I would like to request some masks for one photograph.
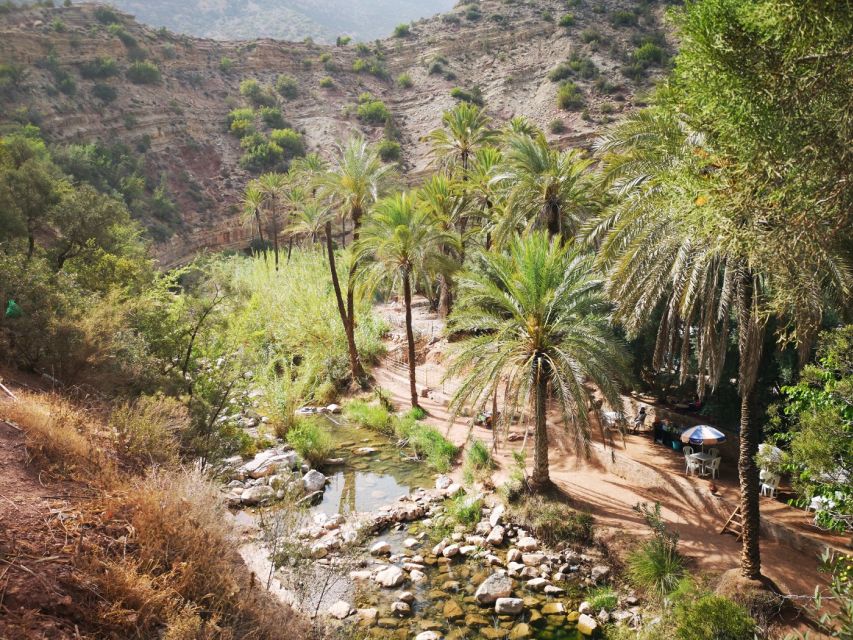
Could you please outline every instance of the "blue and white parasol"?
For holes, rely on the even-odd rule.
[[[710,426],[706,425],[700,425],[686,430],[681,434],[681,441],[685,444],[704,446],[718,444],[724,442],[726,438],[725,434]]]

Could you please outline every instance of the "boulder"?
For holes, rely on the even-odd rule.
[[[505,536],[505,531],[503,527],[499,525],[493,527],[486,540],[487,543],[492,546],[498,546],[502,544]]]
[[[446,558],[451,558],[459,554],[460,550],[460,546],[456,543],[447,545],[443,550],[442,555]]]
[[[593,582],[597,583],[601,581],[608,576],[611,570],[609,566],[603,565],[595,565],[591,570],[590,578]]]
[[[509,640],[525,640],[534,636],[530,627],[527,623],[519,623],[518,625],[514,626],[510,632],[509,636]]]
[[[516,548],[510,548],[507,553],[507,563],[519,563],[522,557],[522,553]]]
[[[577,627],[579,632],[584,635],[591,636],[598,629],[598,624],[596,620],[588,615],[584,614],[581,614],[578,620]]]
[[[339,600],[328,609],[328,614],[337,619],[342,620],[352,614],[352,607],[347,601]]]
[[[512,592],[512,580],[505,572],[501,571],[493,574],[484,580],[477,589],[475,593],[475,598],[479,604],[483,605],[492,604],[499,598],[509,598]]]
[[[419,583],[424,581],[427,577],[425,573],[419,570],[415,569],[410,572],[410,579],[415,583]]]
[[[499,615],[518,615],[523,609],[523,600],[519,598],[504,597],[506,598],[499,598],[495,600],[495,612]]]
[[[370,549],[370,555],[376,556],[389,555],[391,552],[391,547],[389,543],[384,541],[377,541]]]
[[[519,539],[516,545],[521,552],[534,552],[538,550],[539,546],[538,542],[534,538],[530,537],[524,537]]]
[[[590,602],[588,601],[582,601],[579,606],[578,611],[582,614],[589,613],[592,611],[592,607]]]
[[[453,483],[452,479],[448,476],[444,475],[441,475],[437,477],[435,484],[436,489],[444,490],[451,486]]]
[[[503,515],[505,511],[505,508],[503,504],[499,503],[498,505],[493,508],[491,513],[489,517],[489,523],[493,528],[500,524]]]
[[[412,604],[414,602],[415,598],[414,594],[409,591],[403,591],[398,596],[398,600],[404,602],[408,604]]]
[[[464,617],[464,612],[458,603],[453,600],[447,600],[444,605],[443,610],[443,617],[448,620],[456,620]]]
[[[275,493],[274,489],[265,485],[259,485],[245,489],[240,496],[240,500],[242,504],[249,506],[257,505],[270,500],[274,497]]]
[[[386,588],[391,588],[399,586],[405,581],[405,574],[398,566],[390,565],[377,573],[374,579],[377,583]]]
[[[561,615],[565,614],[565,608],[562,602],[552,602],[544,605],[541,609],[541,613],[544,615]]]
[[[527,566],[533,567],[537,567],[541,565],[545,560],[545,555],[540,553],[524,553],[522,556],[522,562]]]
[[[409,604],[405,602],[401,601],[397,601],[391,604],[391,612],[395,615],[399,617],[403,617],[407,616],[411,614],[411,608]]]
[[[530,589],[536,591],[540,591],[549,585],[548,581],[543,578],[533,578],[527,582],[526,586]]]
[[[305,474],[302,479],[303,487],[307,494],[311,494],[320,491],[322,491],[325,486],[326,478],[323,474],[316,470],[312,469]]]
[[[378,610],[375,608],[363,608],[357,610],[356,614],[361,621],[369,625],[373,624],[377,621],[378,617]]]

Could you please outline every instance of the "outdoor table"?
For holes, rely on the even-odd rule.
[[[690,455],[689,457],[695,460],[699,461],[702,467],[702,475],[705,475],[705,465],[715,458],[709,453],[703,452],[699,452]]]

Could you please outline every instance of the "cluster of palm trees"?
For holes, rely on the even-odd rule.
[[[661,317],[654,366],[665,369],[680,360],[682,376],[693,375],[700,395],[719,381],[729,340],[737,336],[741,394],[740,475],[744,529],[743,575],[759,576],[757,430],[751,411],[768,321],[807,352],[820,323],[823,309],[847,289],[846,273],[840,260],[813,238],[789,240],[781,229],[765,223],[758,208],[728,196],[733,175],[703,137],[666,111],[644,110],[600,139],[594,156],[550,146],[542,132],[524,118],[515,118],[498,130],[478,106],[463,102],[444,114],[441,126],[428,136],[435,172],[415,188],[406,188],[373,146],[357,136],[341,147],[328,165],[314,155],[298,161],[287,174],[268,174],[253,182],[246,191],[246,217],[274,245],[278,267],[278,233],[315,243],[322,234],[339,311],[346,335],[353,381],[366,379],[355,342],[354,291],[384,286],[401,292],[405,306],[411,404],[418,406],[411,304],[413,292],[420,292],[449,319],[448,330],[458,337],[447,374],[461,381],[451,405],[456,411],[502,398],[504,416],[530,416],[534,425],[533,489],[549,485],[547,413],[552,402],[580,452],[588,447],[593,414],[606,408],[619,412],[627,367],[624,349],[612,328],[617,324],[631,335],[645,329],[653,318]],[[335,260],[348,262],[344,287]],[[350,250],[341,254],[336,238],[343,244],[352,236]],[[335,234],[336,220],[344,225],[343,234]]]

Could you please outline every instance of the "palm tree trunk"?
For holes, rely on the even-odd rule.
[[[751,407],[754,391],[742,394],[741,405],[738,470],[739,474],[741,512],[743,517],[743,527],[741,561],[741,572],[744,577],[752,580],[759,579],[761,575],[761,566],[759,540],[760,534],[759,477],[759,471],[755,462],[755,456],[758,451],[758,430],[751,419]]]
[[[531,484],[534,491],[540,491],[550,485],[548,451],[547,416],[547,388],[548,380],[545,369],[545,365],[540,361],[536,371],[535,404],[535,436],[534,467]]]
[[[259,210],[256,209],[255,214],[258,231],[260,245],[263,246],[264,240],[262,228],[262,224]]]
[[[274,250],[275,262],[275,270],[278,271],[279,269],[279,238],[278,227],[277,212],[274,203],[273,206],[272,216],[273,232],[273,237]]]
[[[354,305],[355,275],[356,269],[355,261],[352,260],[349,268],[347,298],[346,305],[346,312],[348,319],[347,327],[348,335],[347,334],[348,343],[351,344],[351,360],[354,353],[357,366],[352,368],[356,381],[364,380],[365,374],[355,347],[354,332],[356,324]],[[354,207],[351,212],[351,216],[353,220],[353,245],[355,245],[359,239],[362,210]]]
[[[332,237],[332,225],[330,220],[325,226],[326,248],[336,300],[339,312],[345,331],[346,336],[352,376],[354,381],[361,380],[364,376],[364,372],[359,359],[354,337],[354,331],[346,310],[337,273]]]
[[[403,289],[405,309],[405,319],[408,348],[409,382],[412,408],[419,407],[417,390],[416,385],[416,366],[415,343],[412,325],[412,300],[410,276],[410,272],[406,270],[403,276]]]
[[[451,311],[452,303],[452,291],[450,279],[444,275],[439,275],[439,281],[440,291],[438,308],[439,314],[443,317],[447,317]]]
[[[293,236],[291,235],[289,239],[288,244],[287,262],[289,263],[291,259],[292,250],[293,246]]]

